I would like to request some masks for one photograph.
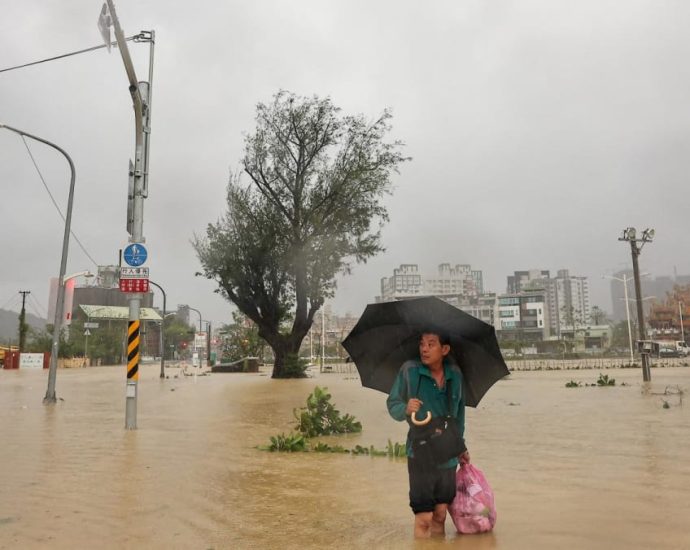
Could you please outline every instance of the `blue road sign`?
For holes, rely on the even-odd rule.
[[[123,256],[126,263],[131,266],[136,267],[140,266],[144,264],[147,258],[147,251],[144,245],[140,243],[135,243],[127,246],[124,251]]]

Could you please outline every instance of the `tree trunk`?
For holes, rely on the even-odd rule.
[[[298,342],[289,337],[284,337],[269,343],[274,353],[274,366],[272,374],[272,378],[288,378],[303,377],[303,374],[297,369],[293,369],[288,363],[292,356],[298,357],[301,341]]]

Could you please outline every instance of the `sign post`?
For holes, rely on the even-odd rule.
[[[98,26],[105,41],[109,40],[109,28],[112,26],[128,79],[135,117],[135,153],[133,166],[130,162],[130,177],[132,181],[128,190],[127,228],[130,235],[130,244],[125,251],[124,260],[130,267],[141,268],[148,256],[143,244],[145,240],[143,233],[143,212],[144,200],[148,194],[148,166],[151,102],[151,85],[153,65],[153,54],[154,32],[144,38],[151,44],[149,64],[149,82],[138,82],[125,38],[116,13],[113,0],[106,0],[100,15]],[[141,293],[148,291],[148,272],[145,277],[120,277],[120,289],[129,295],[128,357],[127,370],[125,429],[136,430],[138,368],[139,360],[139,336]]]

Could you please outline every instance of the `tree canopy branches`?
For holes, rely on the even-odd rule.
[[[232,177],[228,185],[226,214],[215,224],[209,224],[205,238],[195,239],[194,244],[206,277],[218,282],[218,291],[258,325],[260,335],[272,346],[276,359],[273,376],[280,376],[286,354],[296,353],[319,308],[334,292],[337,273],[349,273],[353,262],[363,262],[383,250],[379,227],[389,219],[382,198],[390,192],[391,175],[406,158],[400,152],[403,144],[399,141],[385,141],[390,129],[391,114],[387,110],[372,122],[361,116],[343,116],[329,98],[301,97],[281,90],[270,103],[257,105],[256,130],[246,137],[244,155],[241,162],[243,173]],[[293,321],[290,331],[283,330],[286,321]]]

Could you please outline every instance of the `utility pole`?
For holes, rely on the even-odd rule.
[[[109,26],[112,25],[117,43],[129,81],[129,90],[133,103],[135,118],[135,158],[131,175],[132,187],[128,195],[128,207],[127,226],[130,236],[128,250],[133,251],[133,255],[144,259],[128,264],[134,266],[141,266],[147,257],[146,249],[141,245],[146,242],[143,233],[143,212],[144,200],[148,195],[148,170],[150,122],[151,86],[153,63],[154,34],[152,30],[149,36],[144,35],[142,39],[150,42],[149,82],[138,82],[124,35],[115,10],[113,0],[106,0],[107,8],[102,10],[99,25],[105,42],[109,44]],[[142,294],[136,291],[128,294],[129,300],[129,309],[127,339],[127,372],[125,429],[136,430],[137,404],[137,391],[139,372],[140,342],[140,310]],[[140,257],[139,250],[143,253]]]
[[[27,325],[25,321],[25,314],[26,316],[25,307],[26,297],[31,291],[18,291],[22,296],[22,306],[19,318],[19,352],[24,351],[27,331]]]
[[[646,338],[643,305],[641,293],[641,289],[638,258],[645,243],[653,241],[655,233],[654,229],[644,229],[641,239],[637,239],[636,230],[632,227],[624,229],[622,237],[617,240],[622,241],[628,241],[630,244],[632,257],[633,271],[636,299],[638,322],[639,341],[643,342],[641,350],[641,356],[643,375],[643,381],[647,382],[651,381],[651,375],[649,363],[649,354],[644,345]]]

